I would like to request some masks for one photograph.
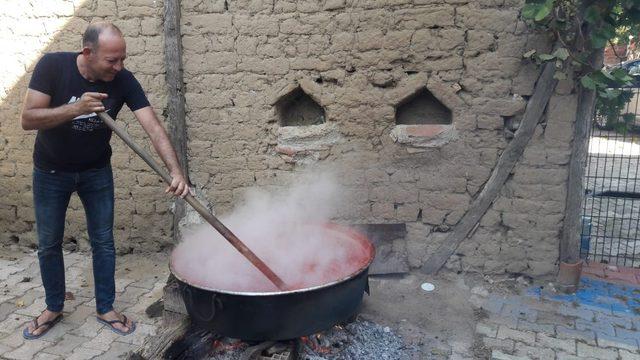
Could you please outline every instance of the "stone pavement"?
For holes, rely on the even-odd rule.
[[[150,319],[144,312],[147,307],[162,296],[162,290],[168,276],[167,256],[162,254],[118,256],[117,261],[116,289],[117,293],[115,307],[138,322],[137,329],[133,334],[126,336],[119,336],[95,320],[95,302],[91,272],[91,257],[89,253],[65,253],[67,291],[72,293],[74,299],[65,301],[64,318],[42,338],[30,341],[24,340],[21,333],[27,321],[40,314],[44,307],[44,292],[41,285],[36,252],[16,253],[12,257],[4,255],[0,261],[0,359],[65,359],[69,360],[92,359],[117,359],[122,355],[134,350],[149,336],[155,334],[161,318]]]
[[[471,290],[467,305],[474,308],[475,337],[469,343],[452,345],[451,349],[441,352],[436,348],[424,348],[424,359],[622,359],[640,359],[640,286],[623,283],[622,276],[631,270],[594,265],[587,268],[581,289],[575,295],[563,295],[553,292],[548,285],[513,286],[509,291],[496,286],[477,285]],[[63,320],[41,339],[30,341],[23,340],[21,332],[26,322],[44,310],[44,299],[35,252],[16,252],[10,255],[3,251],[0,260],[0,359],[117,359],[138,348],[148,336],[154,336],[161,325],[161,318],[149,318],[144,310],[162,296],[162,290],[168,275],[168,258],[166,254],[140,254],[121,256],[117,259],[117,291],[116,308],[138,321],[138,328],[134,334],[125,337],[117,335],[95,321],[95,303],[91,273],[90,254],[81,252],[65,253],[67,288],[75,298],[66,302]],[[434,334],[447,341],[444,333]],[[441,286],[447,286],[445,281],[440,281]],[[420,342],[429,343],[427,337]]]
[[[558,294],[547,286],[531,286],[521,295],[504,295],[488,294],[481,300],[477,298],[482,314],[476,326],[476,333],[481,340],[486,356],[496,359],[605,359],[640,360],[639,344],[640,338],[640,287],[635,284],[622,284],[619,279],[615,282],[604,281],[604,277],[594,277],[589,274],[582,277],[580,290],[576,294],[568,295]],[[596,269],[604,266],[596,265]]]

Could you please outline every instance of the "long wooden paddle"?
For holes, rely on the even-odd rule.
[[[187,194],[184,199],[234,247],[275,285],[281,291],[288,290],[283,280],[279,277],[258,257],[234,234],[211,213],[206,207],[190,194]],[[103,122],[112,130],[138,155],[167,183],[171,184],[172,178],[146,151],[136,144],[128,134],[116,124],[114,120],[105,112],[101,112],[97,114]]]

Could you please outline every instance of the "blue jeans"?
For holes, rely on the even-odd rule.
[[[115,297],[115,251],[113,233],[114,211],[114,189],[111,165],[103,168],[77,172],[44,171],[36,168],[33,173],[33,191],[36,225],[39,243],[38,256],[42,280],[45,291],[47,309],[54,312],[62,312],[65,295],[65,284],[64,263],[62,249],[66,212],[72,193],[77,191],[85,210],[88,232],[91,244],[95,285],[96,309],[98,314],[103,314],[112,310]]]

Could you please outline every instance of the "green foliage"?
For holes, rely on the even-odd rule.
[[[561,80],[567,78],[567,72],[573,72],[573,77],[577,79],[582,87],[596,92],[596,110],[598,126],[627,132],[632,122],[632,114],[622,114],[632,96],[631,91],[625,90],[634,80],[625,69],[617,68],[611,70],[603,69],[600,64],[595,65],[588,62],[593,53],[613,44],[626,44],[632,39],[636,39],[640,33],[640,0],[527,0],[521,12],[522,17],[540,29],[553,33],[559,45],[551,54],[539,53],[532,49],[523,55],[539,64],[554,60],[558,71],[555,78]]]

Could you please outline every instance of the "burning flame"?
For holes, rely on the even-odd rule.
[[[319,354],[327,354],[332,352],[332,348],[320,345],[321,344],[322,334],[315,334],[308,337],[306,336],[301,337],[300,340],[312,350]]]

